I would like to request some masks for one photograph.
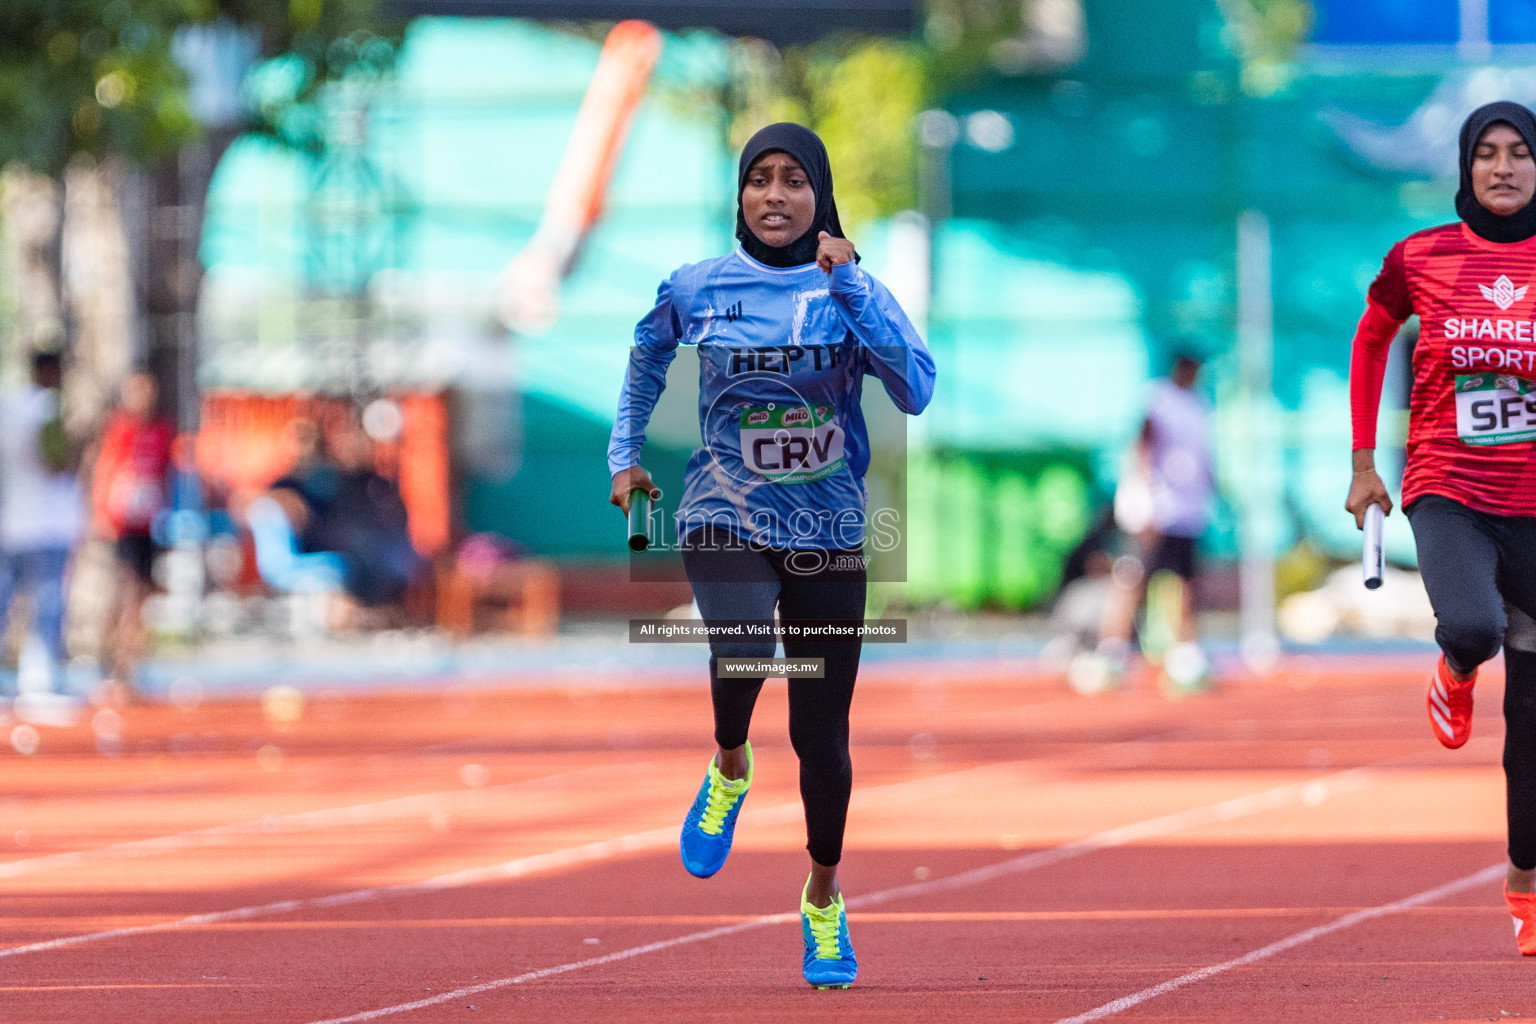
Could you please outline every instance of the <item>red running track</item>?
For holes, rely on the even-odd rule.
[[[862,976],[850,992],[813,992],[800,981],[797,899],[806,866],[781,683],[766,690],[755,729],[759,769],[728,866],[709,882],[688,877],[676,859],[676,828],[707,760],[708,700],[700,687],[468,689],[421,695],[312,695],[296,721],[267,718],[256,702],[134,708],[101,722],[103,754],[90,728],[42,729],[36,754],[0,753],[0,1019],[9,1022],[254,1022],[507,1020],[520,1022],[1057,1021],[1468,1021],[1536,1015],[1535,964],[1518,958],[1496,879],[1503,846],[1498,677],[1484,678],[1472,743],[1454,754],[1435,746],[1423,716],[1422,665],[1338,661],[1291,665],[1271,678],[1234,681],[1212,696],[1170,703],[1147,691],[1081,700],[1043,679],[957,667],[872,670],[854,705],[856,788],[843,873]]]

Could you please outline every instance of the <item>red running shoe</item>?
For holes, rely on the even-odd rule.
[[[1473,690],[1476,680],[1476,672],[1466,681],[1458,681],[1452,676],[1442,654],[1430,683],[1427,695],[1427,706],[1433,732],[1440,743],[1451,750],[1463,746],[1470,735],[1473,707]]]
[[[1536,956],[1536,893],[1521,893],[1508,891],[1507,885],[1503,892],[1514,923],[1515,935],[1520,953],[1525,956]]]

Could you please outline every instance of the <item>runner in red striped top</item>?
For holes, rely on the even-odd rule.
[[[1374,449],[1382,377],[1391,341],[1410,314],[1420,316],[1420,336],[1413,355],[1414,380],[1410,412],[1409,455],[1401,496],[1405,506],[1423,494],[1441,494],[1476,509],[1499,515],[1536,515],[1536,396],[1527,399],[1521,383],[1536,379],[1536,291],[1526,294],[1536,278],[1536,238],[1501,244],[1482,239],[1464,221],[1420,231],[1392,246],[1368,295],[1367,309],[1356,334],[1351,371],[1353,445],[1356,450]]]
[[[1469,116],[1460,133],[1460,186],[1455,203],[1462,221],[1418,232],[1393,246],[1368,294],[1367,308],[1355,335],[1350,374],[1354,472],[1346,505],[1359,526],[1372,503],[1390,513],[1393,503],[1373,464],[1377,416],[1388,352],[1400,326],[1412,314],[1419,318],[1402,500],[1416,540],[1422,577],[1437,619],[1436,639],[1443,652],[1426,695],[1432,730],[1444,747],[1459,748],[1470,735],[1477,668],[1504,647],[1506,666],[1504,766],[1507,780],[1510,866],[1505,887],[1521,954],[1536,955],[1536,665],[1536,290],[1536,158],[1536,117],[1521,105],[1501,101],[1481,107]]]

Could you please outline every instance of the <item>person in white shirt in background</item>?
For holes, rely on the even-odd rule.
[[[1158,572],[1172,572],[1182,583],[1174,611],[1172,644],[1163,658],[1164,676],[1178,689],[1202,684],[1209,666],[1196,642],[1195,608],[1196,544],[1209,525],[1215,491],[1212,443],[1212,411],[1206,399],[1195,390],[1202,362],[1193,354],[1179,354],[1168,377],[1153,384],[1132,470],[1139,480],[1126,482],[1131,495],[1140,490],[1139,500],[1117,495],[1117,521],[1138,538],[1141,557],[1124,556],[1115,563],[1113,588],[1105,609],[1098,654],[1111,677],[1122,674],[1128,661],[1134,616],[1146,593],[1147,582]]]
[[[62,361],[56,352],[36,352],[32,359],[32,380],[27,386],[0,394],[0,621],[8,620],[13,599],[19,591],[30,595],[33,611],[32,633],[46,654],[47,669],[39,673],[24,644],[16,711],[25,718],[27,701],[58,710],[67,655],[64,638],[65,580],[71,554],[83,534],[85,522],[84,499],[78,476],[78,460],[59,420]]]

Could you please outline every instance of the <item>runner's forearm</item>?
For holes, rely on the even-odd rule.
[[[1352,347],[1350,377],[1350,396],[1353,449],[1374,448],[1382,387],[1391,344],[1401,324],[1373,301],[1368,301],[1366,310],[1357,327]]]
[[[677,320],[671,300],[671,289],[669,280],[659,287],[656,306],[636,327],[634,346],[631,350],[608,449],[608,462],[611,475],[638,464],[650,416],[666,384],[668,368],[675,358],[677,345]]]
[[[932,357],[914,326],[887,289],[854,263],[835,266],[830,276],[829,291],[853,334],[863,345],[869,361],[869,368],[880,378],[892,400],[904,413],[920,414],[931,399],[936,370]]]

